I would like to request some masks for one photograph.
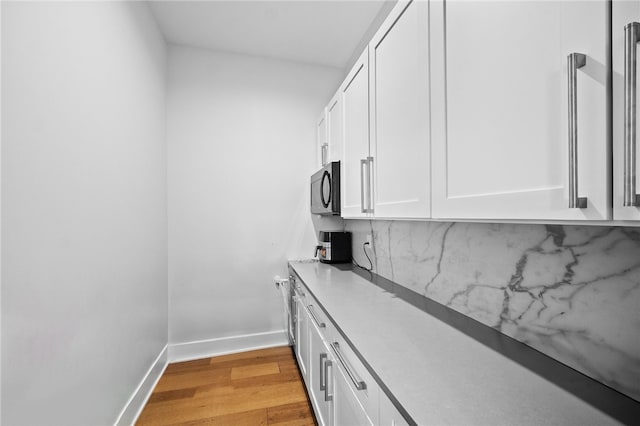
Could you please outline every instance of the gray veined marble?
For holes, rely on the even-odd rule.
[[[640,228],[541,225],[384,221],[347,221],[346,229],[353,233],[353,257],[361,266],[370,266],[363,250],[367,250],[376,273],[452,308],[502,332],[640,401]],[[374,235],[372,247],[363,247],[367,233]]]

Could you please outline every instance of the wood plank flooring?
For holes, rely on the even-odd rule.
[[[170,364],[158,383],[138,420],[137,425],[243,425],[313,426],[317,425],[292,349],[288,347],[278,347],[191,361]]]

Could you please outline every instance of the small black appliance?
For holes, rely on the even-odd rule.
[[[352,242],[351,233],[349,232],[330,232],[320,231],[318,241],[319,243],[316,247],[316,255],[321,262],[326,263],[348,263],[352,261],[351,240]]]

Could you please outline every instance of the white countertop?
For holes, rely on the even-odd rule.
[[[304,283],[390,391],[414,420],[420,425],[594,425],[620,424],[617,421],[559,387],[432,316],[396,297],[350,271],[342,271],[326,264],[291,261],[291,265]]]

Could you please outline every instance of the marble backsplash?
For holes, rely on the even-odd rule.
[[[362,248],[368,233],[373,235],[372,246],[366,248],[376,273],[498,330],[635,399],[640,401],[640,228],[583,226],[389,221],[346,220],[346,230],[353,233],[353,255],[356,262],[365,267],[370,266]]]

